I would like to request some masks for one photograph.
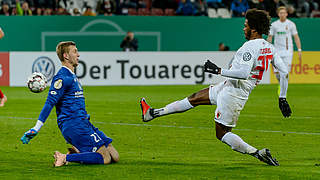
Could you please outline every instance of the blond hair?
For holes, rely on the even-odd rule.
[[[284,6],[280,6],[277,10],[277,15],[281,10],[285,10],[287,13],[287,8]]]
[[[63,54],[65,53],[68,53],[69,51],[69,46],[74,46],[76,45],[75,42],[71,41],[65,41],[58,43],[58,45],[56,47],[56,51],[57,55],[62,63],[63,60],[64,62],[64,58]]]

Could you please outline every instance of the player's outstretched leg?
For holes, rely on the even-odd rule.
[[[174,103],[169,104],[162,108],[156,109],[151,108],[151,106],[146,102],[145,98],[142,98],[140,101],[140,105],[142,112],[142,120],[145,122],[151,121],[153,119],[157,117],[158,117],[174,113],[178,113],[186,111],[192,108],[193,108],[188,99],[188,98],[183,99],[178,101],[172,102]]]
[[[211,103],[209,99],[209,88],[205,88],[193,94],[192,95],[181,100],[176,101],[169,104],[162,108],[157,109],[153,109],[146,101],[143,97],[140,101],[140,105],[142,112],[142,120],[145,122],[151,121],[153,119],[162,116],[175,113],[179,113],[184,112],[195,107],[199,105],[211,105]]]

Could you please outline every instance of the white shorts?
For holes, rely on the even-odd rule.
[[[282,59],[284,64],[285,64],[288,69],[288,72],[291,72],[292,58],[294,56],[290,55],[288,56],[281,56],[281,60]],[[275,68],[274,68],[274,72],[280,72]]]
[[[247,100],[247,97],[241,98],[243,96],[243,92],[242,90],[238,88],[234,88],[232,85],[228,85],[228,84],[227,80],[216,85],[210,85],[209,90],[209,97],[211,104],[216,105],[217,105],[217,107],[215,111],[215,121],[228,127],[235,127],[241,110],[243,109],[245,104]]]

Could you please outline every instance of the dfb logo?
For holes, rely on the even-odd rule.
[[[38,57],[34,62],[32,66],[32,73],[35,72],[39,72],[45,75],[49,82],[52,79],[55,73],[55,66],[53,62],[50,58],[45,56],[40,56],[42,57]]]

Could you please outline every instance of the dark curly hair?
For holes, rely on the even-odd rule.
[[[267,35],[269,34],[270,26],[270,17],[267,12],[263,10],[251,9],[247,11],[246,14],[245,18],[248,20],[248,24],[250,28],[256,30],[260,35],[264,34]]]

